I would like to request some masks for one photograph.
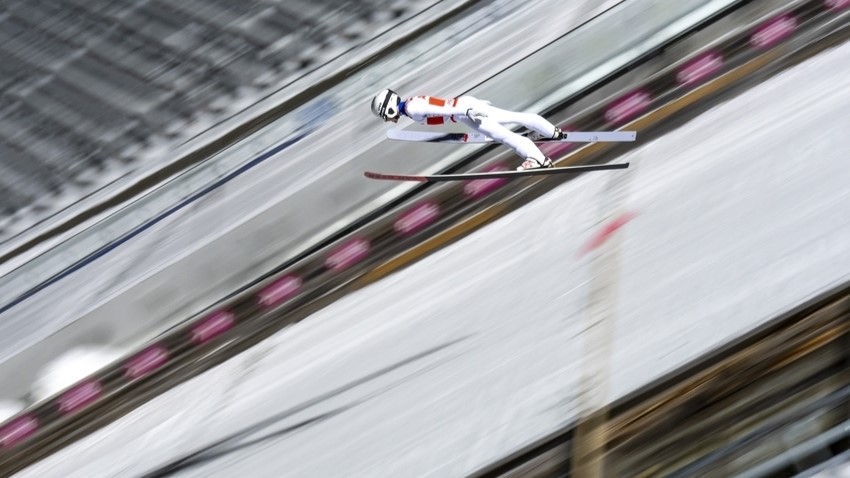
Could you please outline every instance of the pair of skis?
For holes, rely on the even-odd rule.
[[[428,182],[482,179],[510,178],[606,170],[623,169],[628,168],[629,163],[619,163],[617,164],[574,166],[553,168],[546,168],[517,171],[503,171],[457,174],[419,175],[390,174],[371,172],[364,172],[365,176],[372,179],[382,180]],[[472,144],[491,143],[495,141],[481,133],[453,133],[389,130],[386,135],[390,140],[421,142],[460,144]],[[565,132],[563,138],[558,140],[542,139],[534,142],[583,142],[587,143],[604,142],[631,142],[636,140],[636,131],[601,132]]]

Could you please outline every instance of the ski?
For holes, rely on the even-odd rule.
[[[385,132],[388,139],[401,141],[472,144],[479,143],[491,143],[495,141],[481,133],[456,133],[413,131],[408,131],[396,129],[392,129]],[[596,132],[564,132],[565,137],[558,140],[544,139],[538,140],[535,142],[574,142],[581,143],[604,142],[632,142],[636,140],[636,131],[598,131]]]
[[[488,172],[453,174],[421,175],[387,174],[366,171],[364,175],[370,179],[400,181],[432,182],[504,178],[512,178],[534,176],[554,175],[568,173],[581,173],[591,171],[627,169],[630,163],[618,163],[616,164],[591,165],[544,168],[518,171],[514,170]]]

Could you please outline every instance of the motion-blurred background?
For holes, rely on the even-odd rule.
[[[627,1],[407,0],[320,1],[0,0],[0,476],[64,477],[501,476],[850,476],[850,181],[845,134],[850,125],[850,0],[631,0]],[[503,108],[542,114],[568,131],[638,131],[634,143],[548,144],[541,148],[561,165],[630,162],[629,169],[560,177],[422,184],[371,181],[362,172],[429,173],[512,169],[522,160],[502,146],[393,142],[385,138],[387,128],[423,129],[410,123],[384,124],[369,112],[371,96],[387,87],[406,95],[477,96]]]

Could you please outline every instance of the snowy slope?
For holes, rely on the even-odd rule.
[[[633,163],[627,172],[590,174],[560,187],[518,211],[422,261],[331,306],[221,366],[169,392],[108,427],[27,470],[20,476],[60,477],[135,476],[266,419],[269,425],[242,440],[256,439],[287,427],[302,426],[184,471],[177,476],[210,477],[461,476],[574,419],[581,376],[588,371],[587,352],[606,350],[610,375],[593,377],[608,399],[618,397],[850,276],[850,178],[844,132],[850,130],[850,45],[844,45],[760,85],[620,159]],[[601,251],[580,256],[581,247],[601,228],[600,221],[625,210],[636,215]],[[611,336],[587,331],[588,323],[601,317],[608,320]],[[603,303],[593,302],[592,289],[602,288]]]

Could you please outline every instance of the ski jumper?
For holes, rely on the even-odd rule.
[[[509,124],[517,124],[535,132],[544,137],[552,137],[555,133],[555,126],[544,118],[536,114],[509,111],[492,106],[489,102],[469,96],[446,99],[427,96],[415,96],[400,102],[400,112],[418,123],[429,125],[441,125],[459,122],[474,130],[482,133],[511,148],[522,158],[532,158],[541,162],[546,157],[535,144],[528,138],[512,131],[504,125]],[[470,109],[473,117],[467,115]]]

